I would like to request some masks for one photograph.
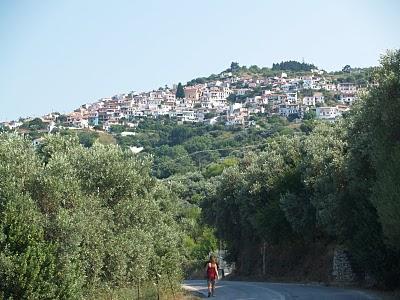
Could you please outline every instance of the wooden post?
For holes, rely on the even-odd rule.
[[[140,279],[138,279],[138,283],[137,292],[138,300],[140,300]]]
[[[266,242],[263,242],[262,253],[262,262],[263,260],[262,267],[262,273],[264,277],[266,274]]]

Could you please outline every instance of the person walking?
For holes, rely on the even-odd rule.
[[[217,279],[219,279],[218,270],[218,266],[216,260],[214,256],[211,256],[206,268],[207,277],[208,293],[208,297],[213,296],[214,298],[215,294],[215,284]]]

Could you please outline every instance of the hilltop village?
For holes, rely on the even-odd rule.
[[[71,112],[66,114],[50,113],[41,117],[42,121],[48,124],[49,132],[58,126],[74,128],[91,128],[107,131],[114,125],[123,125],[134,128],[142,118],[156,118],[165,116],[175,120],[178,124],[187,123],[223,124],[227,126],[240,126],[244,128],[257,125],[253,117],[259,115],[284,117],[293,122],[299,122],[303,119],[313,118],[334,121],[347,111],[369,84],[370,69],[353,69],[349,66],[344,66],[343,71],[328,73],[309,64],[290,61],[274,64],[272,68],[260,68],[256,66],[246,67],[240,67],[238,63],[233,62],[229,68],[219,74],[191,80],[185,85],[179,84],[172,87],[165,86],[156,90],[143,92],[130,92],[99,99],[92,103],[83,105]],[[30,118],[17,121],[5,122],[0,124],[3,128],[16,129]]]

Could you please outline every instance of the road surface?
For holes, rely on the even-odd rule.
[[[259,282],[229,281],[218,281],[216,285],[215,299],[224,300],[256,300],[260,299],[265,300],[367,300],[380,299],[361,291],[314,285],[294,284],[273,283]],[[205,280],[189,280],[184,282],[183,287],[188,290],[194,292],[203,298],[207,298],[207,288]]]

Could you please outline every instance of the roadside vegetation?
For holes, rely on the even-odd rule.
[[[399,287],[400,261],[400,208],[399,204],[400,152],[400,118],[398,112],[400,108],[400,51],[395,51],[382,58],[380,67],[374,75],[378,85],[370,89],[342,120],[333,124],[313,122],[307,125],[306,134],[289,134],[268,138],[268,144],[260,151],[249,152],[240,159],[237,165],[227,169],[219,176],[213,178],[214,190],[201,204],[204,219],[216,229],[217,237],[224,240],[231,261],[235,262],[239,273],[243,275],[251,275],[255,273],[272,276],[288,274],[300,266],[303,272],[298,278],[312,278],[313,265],[306,269],[303,261],[320,256],[314,250],[340,246],[351,253],[352,264],[362,282],[366,273],[373,278],[376,285],[385,288]],[[259,251],[264,248],[269,256],[265,262]],[[325,271],[326,279],[330,278],[329,269]],[[281,252],[288,253],[282,260]],[[314,264],[324,264],[315,260]],[[268,267],[263,270],[265,263]]]
[[[34,147],[28,139],[12,134],[2,134],[0,138],[0,215],[0,294],[0,298],[9,299],[81,299],[99,288],[109,287],[114,288],[151,283],[162,289],[176,289],[182,277],[181,263],[184,253],[183,240],[184,234],[178,222],[181,213],[180,202],[165,184],[154,179],[150,174],[150,160],[138,158],[115,146],[106,146],[96,143],[88,149],[79,144],[78,138],[58,135],[48,135],[38,149]]]
[[[184,276],[202,267],[209,254],[221,247],[227,251],[227,260],[235,264],[237,275],[259,275],[265,278],[292,276],[296,279],[331,280],[328,263],[315,259],[337,247],[351,252],[351,261],[361,283],[368,276],[376,287],[399,288],[400,260],[400,113],[400,51],[394,51],[381,58],[381,66],[372,73],[375,83],[340,121],[333,123],[319,122],[311,113],[301,124],[276,116],[255,115],[254,120],[258,126],[247,128],[216,125],[178,124],[167,118],[140,120],[134,135],[121,135],[130,128],[112,127],[109,134],[92,131],[73,132],[68,130],[44,136],[41,122],[35,119],[23,127],[25,137],[15,133],[0,133],[0,299],[83,299],[98,295],[100,299],[134,297],[148,293],[178,294],[180,282]],[[282,72],[283,62],[271,69],[245,68],[233,63],[230,72]],[[296,72],[313,67],[286,62]],[[144,148],[138,155],[131,152],[131,146]],[[41,136],[42,140],[34,146],[31,140]],[[315,272],[315,264],[321,264],[320,273]]]

